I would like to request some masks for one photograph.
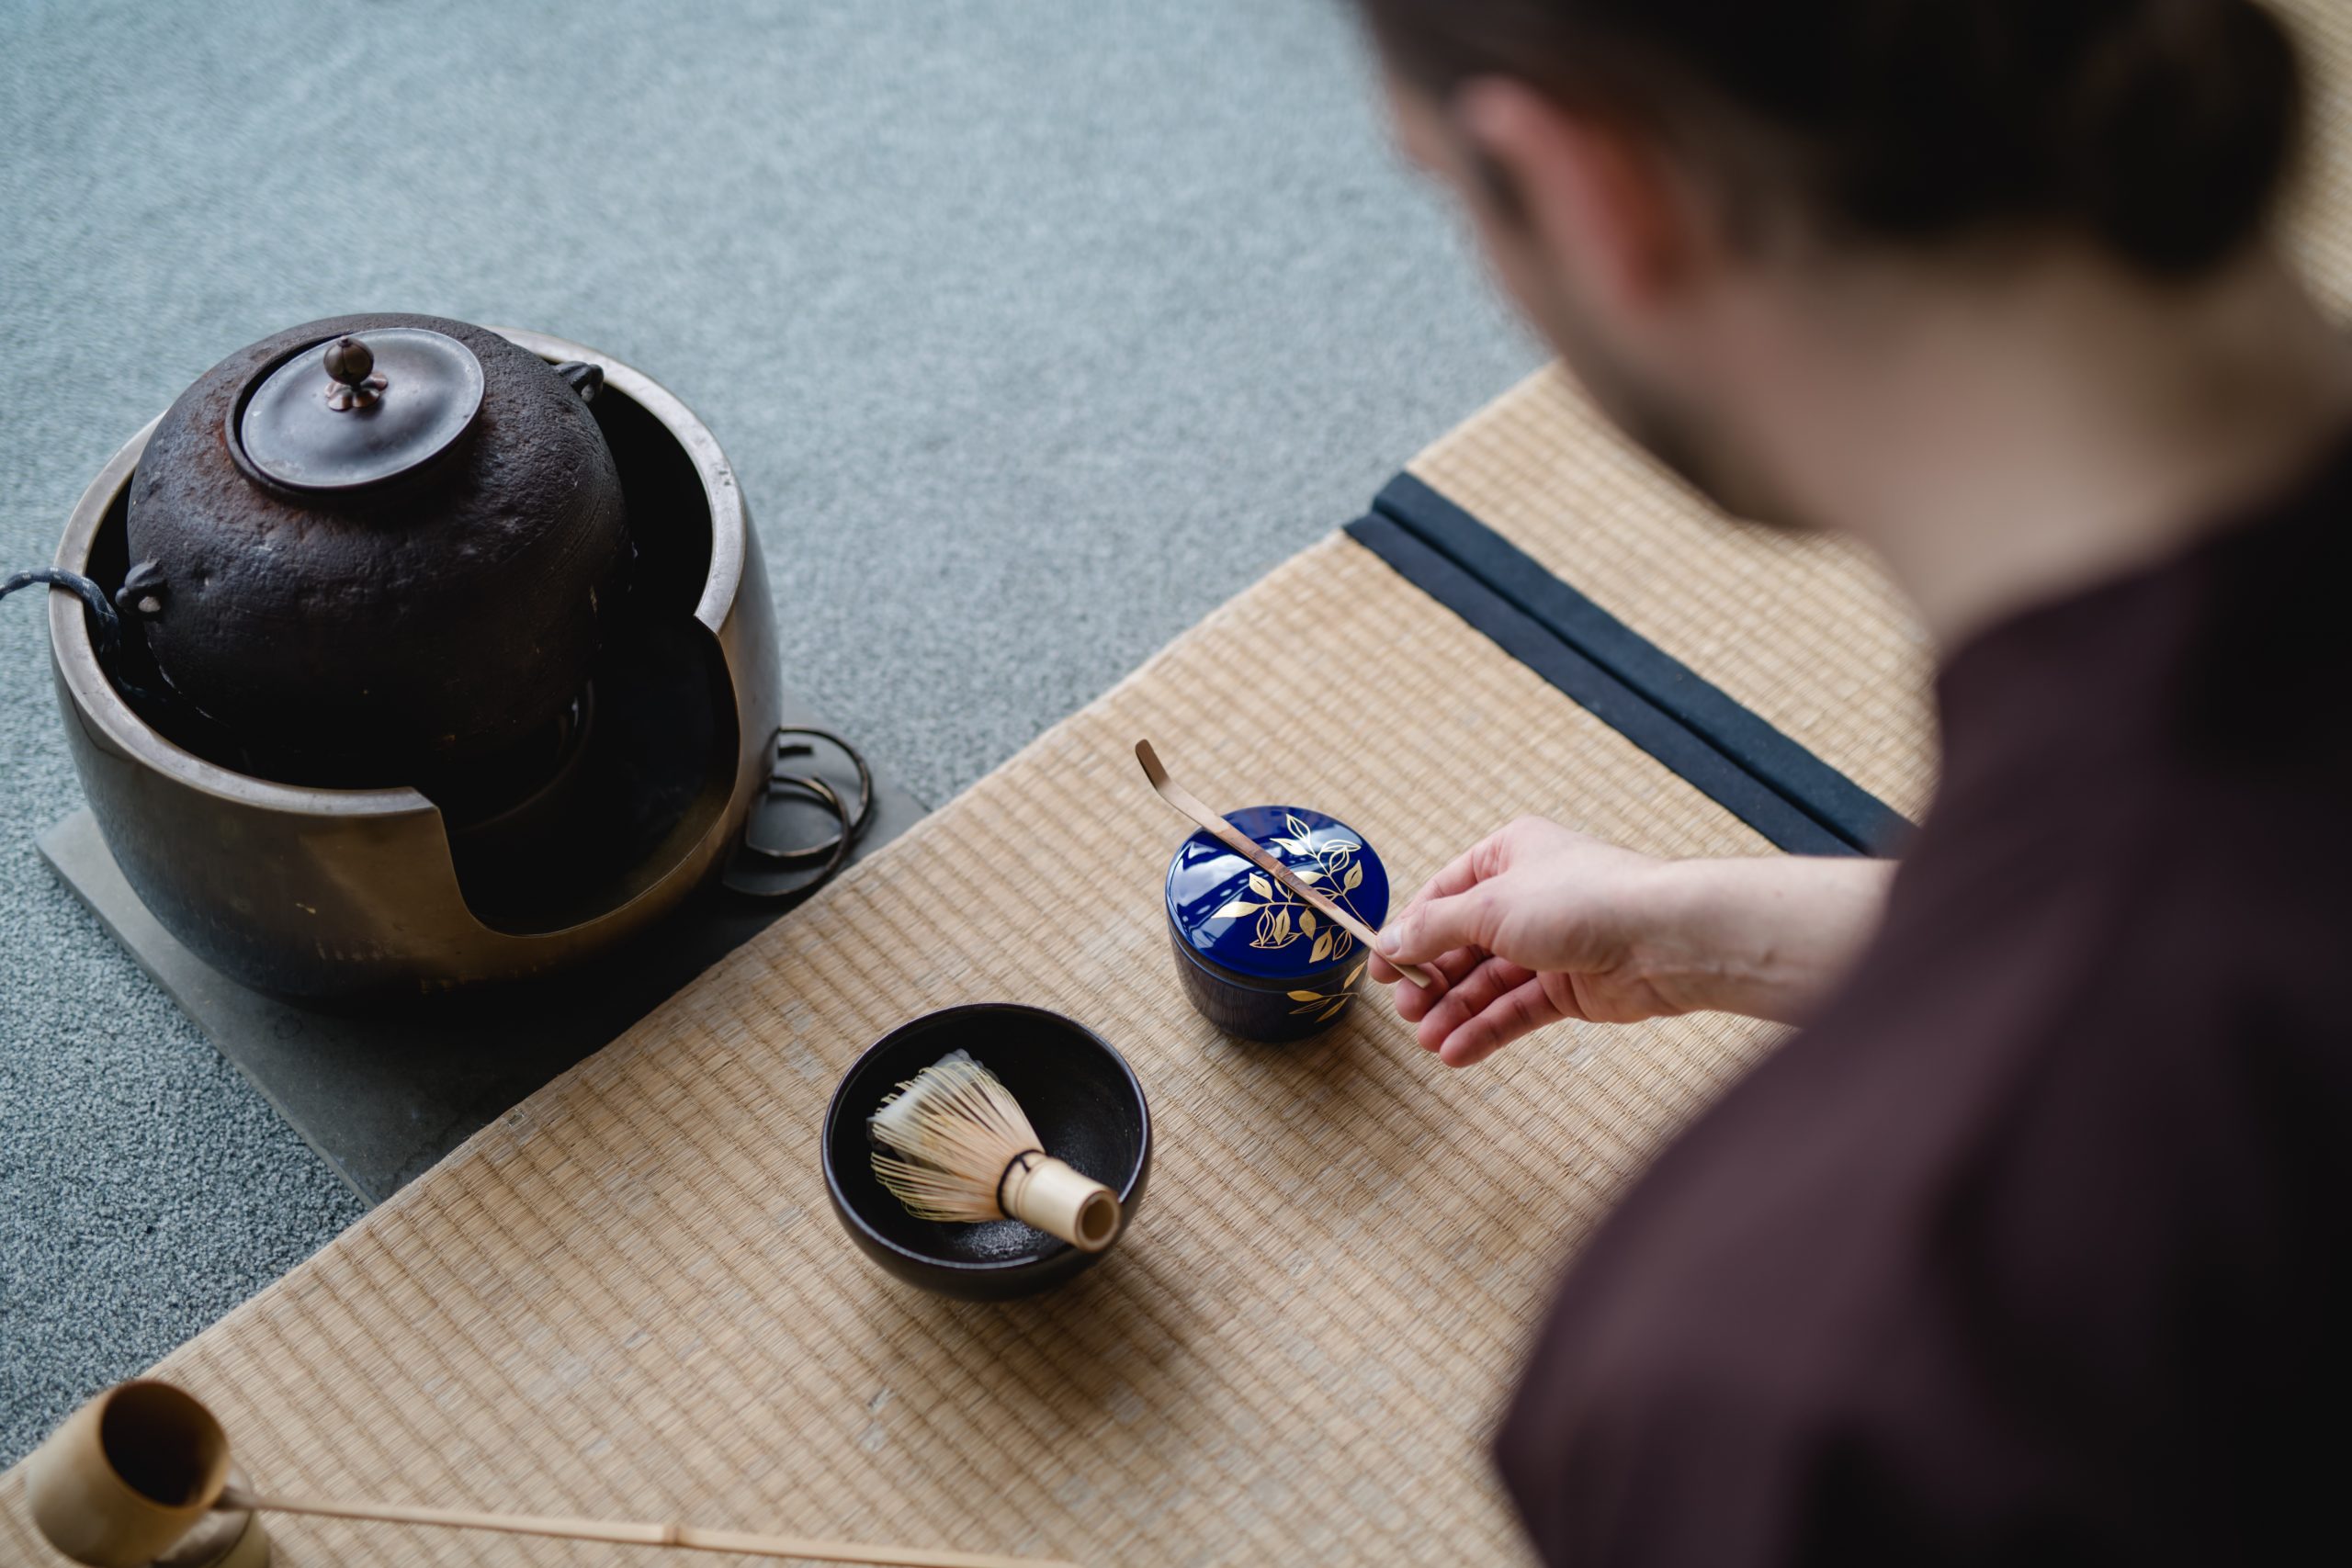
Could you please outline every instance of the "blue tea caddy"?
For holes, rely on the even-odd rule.
[[[1170,861],[1165,906],[1181,981],[1196,1009],[1221,1031],[1253,1041],[1285,1043],[1317,1035],[1343,1019],[1363,987],[1368,955],[1349,932],[1325,919],[1268,875],[1204,830],[1186,839]],[[1326,814],[1297,807],[1259,806],[1226,814],[1232,825],[1376,931],[1386,917],[1391,888],[1385,866],[1360,833]]]

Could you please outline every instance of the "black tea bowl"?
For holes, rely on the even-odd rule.
[[[894,1277],[925,1290],[967,1300],[1005,1300],[1043,1292],[1090,1268],[1117,1246],[1091,1254],[1012,1219],[970,1225],[914,1218],[873,1173],[867,1120],[897,1086],[958,1048],[998,1077],[1025,1111],[1046,1152],[1110,1187],[1122,1203],[1122,1238],[1144,1194],[1153,1145],[1149,1111],[1142,1088],[1123,1056],[1092,1031],[1059,1014],[1018,1004],[985,1003],[955,1007],[918,1017],[886,1034],[854,1063],[838,1085],[825,1116],[820,1156],[830,1200],[843,1228],[860,1249]]]

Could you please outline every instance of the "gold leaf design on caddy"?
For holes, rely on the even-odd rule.
[[[1360,960],[1349,972],[1337,989],[1330,993],[1304,989],[1294,989],[1287,993],[1291,1001],[1303,1004],[1290,1010],[1291,1017],[1321,1009],[1316,1021],[1319,1022],[1333,1017],[1354,999],[1353,987],[1365,965]]]
[[[1300,940],[1311,940],[1310,964],[1344,958],[1355,945],[1353,937],[1342,927],[1325,925],[1311,908],[1266,876],[1251,872],[1246,885],[1263,903],[1239,897],[1220,908],[1214,918],[1238,919],[1255,916],[1252,948],[1281,950]],[[1315,831],[1294,814],[1284,814],[1285,835],[1272,838],[1272,844],[1302,882],[1323,885],[1330,897],[1361,920],[1364,918],[1349,897],[1364,880],[1359,844],[1335,833],[1318,843]],[[1354,998],[1352,988],[1365,965],[1360,961],[1333,992],[1296,989],[1288,993],[1294,1016],[1319,1010],[1317,1022],[1332,1018]]]
[[[1291,907],[1280,903],[1249,907],[1258,911],[1255,934],[1250,945],[1261,949],[1278,950],[1299,939],[1301,934],[1293,924]]]

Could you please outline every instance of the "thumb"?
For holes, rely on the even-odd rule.
[[[1487,900],[1474,893],[1426,899],[1412,904],[1381,931],[1377,946],[1382,957],[1410,963],[1427,963],[1463,947],[1485,946],[1478,926]]]

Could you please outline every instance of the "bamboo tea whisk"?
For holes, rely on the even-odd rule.
[[[1120,1202],[1111,1189],[1046,1153],[1026,1113],[1001,1080],[966,1052],[958,1049],[899,1086],[868,1121],[869,1135],[877,1146],[872,1164],[878,1181],[917,1218],[975,1224],[1011,1216],[1089,1252],[1100,1252],[1116,1237],[1122,1219]]]
[[[685,1525],[521,1515],[358,1501],[291,1499],[255,1494],[229,1483],[230,1443],[219,1421],[198,1400],[173,1384],[137,1379],[107,1390],[70,1416],[25,1462],[25,1491],[35,1526],[59,1552],[90,1568],[146,1568],[217,1511],[288,1513],[352,1520],[466,1529],[610,1543],[666,1546],[755,1556],[879,1565],[883,1568],[1074,1568],[1033,1558],[704,1529]]]

